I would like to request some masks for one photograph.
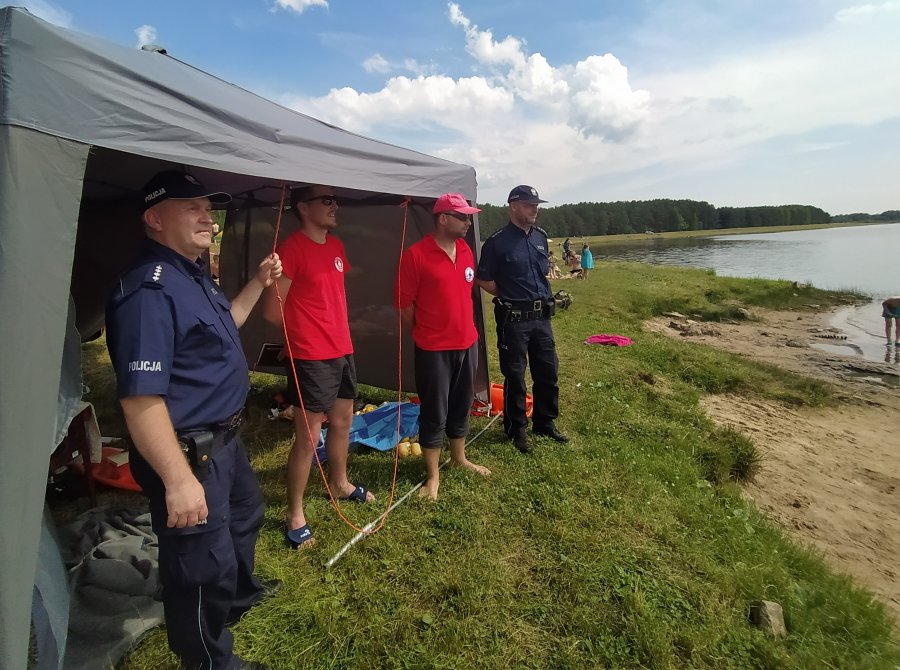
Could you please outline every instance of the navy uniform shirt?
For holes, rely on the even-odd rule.
[[[497,296],[509,300],[531,300],[546,299],[551,296],[550,284],[546,277],[549,271],[549,251],[546,231],[533,225],[527,233],[510,221],[506,226],[489,237],[482,246],[477,275],[478,279],[497,282]]]
[[[163,245],[150,241],[138,263],[121,278],[109,301],[106,312],[107,344],[116,373],[119,397],[157,395],[163,397],[176,430],[205,427],[222,422],[243,408],[249,388],[248,368],[228,300],[205,272],[201,264],[190,261]]]

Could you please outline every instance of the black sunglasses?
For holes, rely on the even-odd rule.
[[[465,214],[457,212],[449,211],[448,212],[444,212],[444,214],[461,221],[467,221],[471,220],[470,215]]]
[[[316,200],[321,201],[323,205],[328,206],[335,205],[339,204],[336,196],[324,195],[320,196],[315,196],[304,200],[301,202],[311,202]]]

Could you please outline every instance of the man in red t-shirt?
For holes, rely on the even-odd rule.
[[[433,209],[435,231],[403,252],[397,279],[397,301],[404,325],[411,327],[415,344],[415,380],[421,402],[419,438],[426,466],[426,481],[419,494],[432,500],[437,500],[439,484],[439,461],[444,432],[448,435],[451,465],[466,468],[485,476],[490,475],[490,470],[467,460],[465,452],[465,439],[468,433],[468,420],[473,398],[474,380],[478,359],[477,347],[478,333],[474,323],[473,308],[474,256],[464,239],[472,223],[470,215],[482,210],[471,206],[460,193],[447,193],[438,198]]]
[[[291,209],[300,220],[300,228],[278,246],[278,253],[282,260],[283,274],[276,284],[284,302],[284,317],[293,364],[287,359],[288,388],[292,404],[304,409],[295,413],[295,440],[288,458],[287,494],[288,498],[286,541],[293,549],[310,546],[313,534],[305,518],[303,499],[323,421],[327,415],[328,429],[325,442],[328,464],[328,485],[336,498],[366,503],[375,498],[364,486],[351,484],[347,475],[349,432],[353,416],[353,403],[357,393],[357,381],[348,321],[344,277],[349,268],[343,244],[329,233],[336,227],[337,199],[332,186],[313,185],[292,190]],[[273,291],[269,297],[267,319],[280,324],[280,311]],[[299,390],[295,384],[294,369],[299,383]]]

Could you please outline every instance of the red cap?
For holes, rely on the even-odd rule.
[[[433,208],[433,213],[436,214],[448,212],[456,212],[464,214],[474,214],[483,210],[470,206],[464,196],[459,193],[447,193],[440,196],[437,200]]]

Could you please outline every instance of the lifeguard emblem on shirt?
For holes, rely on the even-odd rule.
[[[343,272],[344,268],[344,264],[342,259],[338,256],[336,256],[334,260],[334,264],[336,269],[340,272]]]
[[[465,278],[468,283],[472,282],[474,278],[474,269],[471,267],[466,267],[464,274]]]

